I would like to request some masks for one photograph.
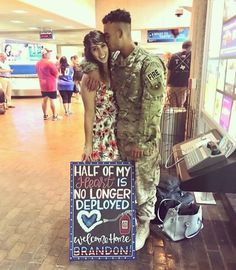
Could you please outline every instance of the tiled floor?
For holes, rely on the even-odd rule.
[[[189,270],[195,269],[202,270],[213,270],[236,269],[236,235],[235,230],[227,215],[219,196],[216,196],[217,205],[203,206],[204,228],[199,235],[192,239],[173,243],[160,233],[152,232],[144,248],[137,253],[136,261],[84,262],[78,262],[72,263],[68,261],[69,207],[69,162],[80,159],[83,143],[83,112],[82,105],[73,99],[74,114],[59,121],[42,120],[40,99],[15,99],[16,108],[7,110],[6,115],[0,116],[1,131],[0,136],[0,269],[5,270],[38,269],[42,270],[61,269],[100,270],[164,270],[174,269]]]

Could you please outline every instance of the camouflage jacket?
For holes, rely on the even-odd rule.
[[[138,145],[142,147],[148,143],[157,139],[160,135],[160,129],[159,131],[161,112],[162,114],[165,87],[164,82],[164,72],[163,65],[160,59],[157,57],[152,56],[140,47],[136,47],[132,53],[125,60],[120,53],[115,60],[113,58],[111,67],[112,69],[112,88],[115,93],[115,95],[119,109],[117,124],[117,136],[118,138]]]

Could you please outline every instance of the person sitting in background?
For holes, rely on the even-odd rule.
[[[60,119],[62,118],[58,115],[57,108],[57,95],[56,82],[58,75],[58,71],[56,65],[52,62],[50,61],[51,55],[52,50],[51,50],[44,48],[42,51],[42,59],[36,63],[36,69],[38,76],[41,90],[42,98],[42,108],[44,116],[44,120],[48,120],[49,116],[47,112],[47,108],[48,98],[50,101],[50,105],[52,112],[53,115],[52,120],[55,121]]]
[[[97,64],[100,81],[100,87],[95,91],[88,91],[86,84],[86,79],[89,74],[84,74],[81,83],[81,93],[85,111],[84,116],[85,143],[84,150],[82,157],[82,161],[111,161],[119,159],[118,147],[117,147],[115,135],[115,126],[117,110],[114,99],[113,92],[110,86],[110,72],[108,64],[110,54],[103,33],[99,31],[90,31],[84,38],[84,47],[86,60]]]
[[[10,66],[6,63],[7,56],[6,53],[0,53],[0,84],[5,95],[6,100],[5,107],[6,109],[11,108],[15,108],[15,107],[12,103],[12,85],[10,77],[13,71]]]
[[[59,70],[60,74],[58,78],[57,87],[62,98],[64,110],[65,110],[65,115],[70,116],[68,115],[72,114],[71,105],[71,98],[73,93],[74,85],[73,77],[74,73],[73,67],[69,65],[66,57],[64,56],[63,55],[60,59],[59,64],[60,62],[60,68]]]
[[[5,114],[5,95],[2,89],[0,89],[0,114]]]
[[[167,77],[167,96],[168,102],[170,107],[184,107],[185,102],[186,102],[188,90],[188,81],[190,73],[191,57],[191,52],[192,42],[190,41],[185,41],[182,45],[182,51],[177,53],[173,54],[170,59],[167,66],[168,70]]]

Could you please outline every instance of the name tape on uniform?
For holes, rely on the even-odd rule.
[[[162,75],[158,72],[158,69],[155,69],[155,70],[147,74],[147,77],[150,82],[154,81],[156,79]]]

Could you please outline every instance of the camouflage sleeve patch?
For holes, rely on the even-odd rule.
[[[151,82],[157,79],[161,76],[160,71],[159,73],[158,69],[156,69],[152,71],[146,75],[146,76],[150,83],[153,83]]]
[[[151,57],[146,60],[142,69],[143,93],[142,100],[142,104],[140,113],[139,126],[137,132],[136,140],[140,145],[146,145],[150,141],[154,141],[160,137],[160,130],[159,130],[162,111],[164,103],[165,91],[165,80],[164,75],[165,71],[163,66],[161,62],[158,58],[156,59]]]
[[[81,67],[83,72],[87,74],[88,73],[94,70],[98,70],[98,67],[95,63],[89,62],[88,61],[84,59],[80,64]]]
[[[146,91],[151,92],[155,91],[161,87],[165,83],[164,80],[164,73],[165,71],[162,65],[162,64],[157,61],[150,61],[146,66],[145,71],[143,75],[144,79],[144,89],[145,87]],[[155,95],[158,93],[154,94]]]

